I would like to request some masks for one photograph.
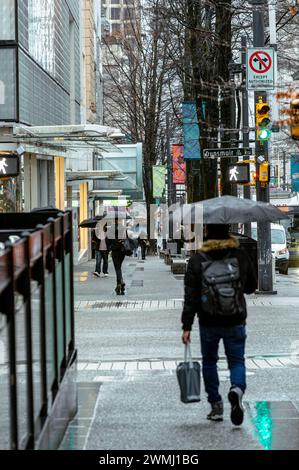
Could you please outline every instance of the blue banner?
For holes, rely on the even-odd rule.
[[[200,134],[197,113],[196,104],[195,100],[190,102],[183,102],[182,107],[183,120],[184,142],[184,160],[199,160],[201,157],[200,141],[199,143]]]
[[[292,155],[291,156],[291,179],[292,191],[297,192],[299,192],[299,154],[294,154]]]

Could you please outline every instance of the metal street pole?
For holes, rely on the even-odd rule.
[[[274,294],[273,287],[272,264],[271,235],[271,227],[269,222],[259,222],[257,225],[258,247],[258,293],[265,294]],[[251,3],[253,7],[253,43],[254,47],[264,47],[265,43],[265,37],[264,15],[268,4],[267,0],[252,0]],[[268,149],[268,141],[258,141],[256,132],[256,142],[255,146],[256,158],[256,169],[257,173],[256,186],[256,197],[257,201],[269,202],[269,183],[262,187],[258,177],[259,173],[259,166],[258,157],[262,157],[267,161],[269,160]],[[264,90],[254,92],[255,104],[259,102],[259,97],[262,97],[263,101],[267,102],[267,94]]]
[[[230,91],[230,123],[231,129],[236,129],[236,88],[233,69],[233,62],[230,63],[231,67],[229,69]],[[238,145],[236,142],[240,136],[237,136],[236,131],[232,130],[230,134],[231,147],[237,147]],[[232,184],[230,190],[232,196],[237,196],[237,185]],[[237,163],[238,157],[232,158],[230,160],[231,163]],[[236,232],[237,230],[237,223],[236,225]]]
[[[242,53],[241,51],[242,73],[242,125],[243,133],[242,131],[243,139],[243,145],[245,148],[249,147],[249,140],[250,142],[249,133],[249,111],[248,92],[246,82],[246,65],[247,43],[247,37],[242,35],[241,41]],[[243,194],[245,199],[251,199],[251,186],[243,186]],[[251,237],[251,224],[244,224],[244,235]],[[246,160],[246,157],[242,158]]]

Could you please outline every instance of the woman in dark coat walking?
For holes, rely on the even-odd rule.
[[[115,232],[113,238],[108,239],[109,252],[111,250],[113,264],[115,269],[116,275],[116,286],[115,291],[117,295],[125,295],[125,283],[123,279],[122,270],[122,265],[125,257],[127,253],[124,244],[125,240],[128,236],[127,230],[122,226],[120,222],[119,222],[114,225]]]

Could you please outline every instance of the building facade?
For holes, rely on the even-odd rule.
[[[20,174],[17,178],[0,180],[0,211],[11,210],[30,210],[35,207],[41,207],[55,204],[62,208],[63,202],[62,197],[65,187],[64,163],[65,153],[33,139],[16,139],[13,134],[15,125],[22,126],[48,126],[80,123],[81,117],[80,52],[80,0],[1,0],[0,5],[0,86],[0,152],[8,158],[21,144],[24,150],[20,159]]]

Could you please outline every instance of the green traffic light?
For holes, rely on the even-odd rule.
[[[269,139],[271,135],[271,134],[270,130],[266,129],[262,129],[258,131],[258,140],[264,141],[269,140]]]

